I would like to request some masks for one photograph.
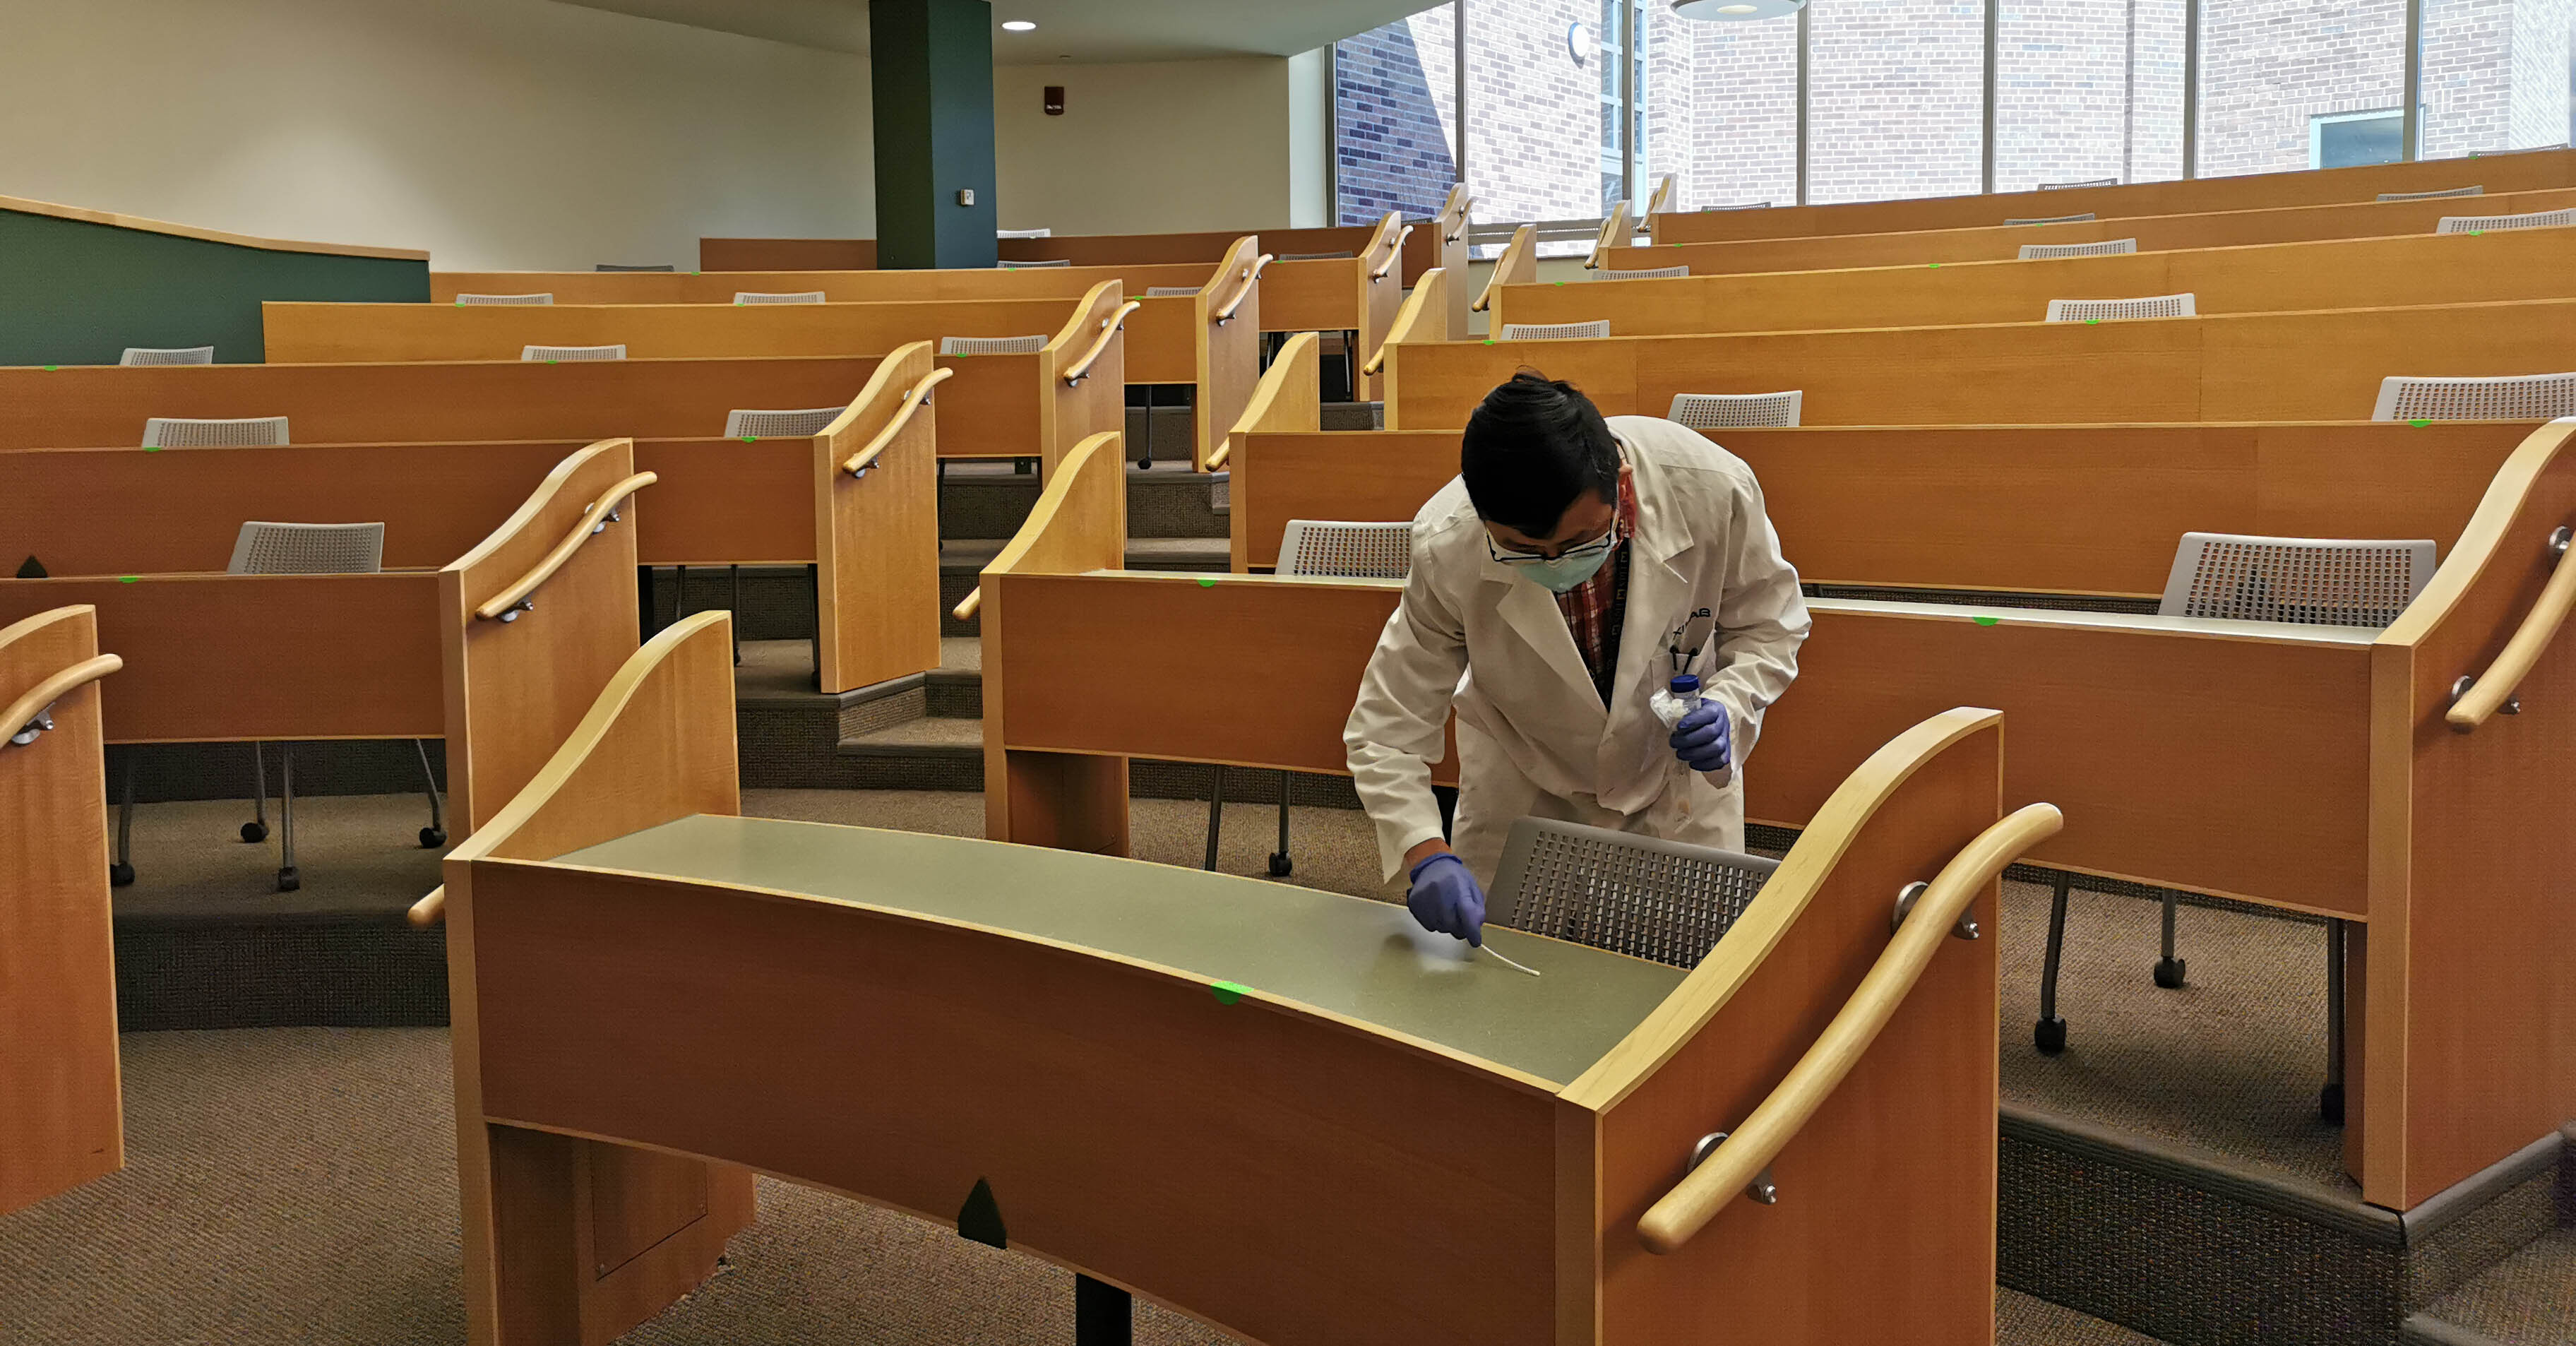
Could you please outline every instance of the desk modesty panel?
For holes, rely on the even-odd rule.
[[[563,856],[556,864],[794,894],[809,900],[991,928],[1251,989],[1485,1060],[1560,1085],[1572,1081],[1635,1028],[1682,981],[1683,969],[1498,928],[1487,933],[1496,950],[1545,974],[1530,978],[1447,938],[1426,936],[1401,906],[1287,885],[1105,857],[956,838],[760,818],[696,815]]]

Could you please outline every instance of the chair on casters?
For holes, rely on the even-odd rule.
[[[1411,523],[1291,520],[1286,527],[1276,574],[1289,577],[1402,579],[1409,576]],[[1268,873],[1274,877],[1287,877],[1293,870],[1290,848],[1291,797],[1294,773],[1282,768],[1279,797],[1278,848],[1268,859]],[[1220,763],[1214,767],[1203,868],[1213,871],[1217,865],[1226,768]]]
[[[1779,863],[1766,858],[1543,818],[1523,817],[1511,826],[1488,900],[1487,923],[1685,968],[1695,967],[1747,908]]]
[[[313,524],[251,521],[243,524],[226,573],[242,575],[373,573],[381,569],[383,523]],[[281,867],[278,872],[278,891],[294,891],[301,886],[295,859],[291,745],[281,745],[279,831],[281,842]],[[423,741],[413,740],[431,812],[431,823],[418,832],[419,845],[429,850],[446,844],[443,804]],[[254,742],[255,818],[241,827],[242,840],[253,844],[267,839],[264,745]]]
[[[124,366],[203,365],[214,363],[214,347],[209,345],[189,348],[124,348],[119,363]]]
[[[2417,596],[2433,574],[2436,546],[2431,540],[2351,540],[2284,538],[2193,532],[2182,538],[2158,611],[2160,616],[2308,625],[2378,628],[2387,627]],[[2034,1045],[2043,1053],[2055,1055],[2066,1047],[2067,1026],[2055,1009],[2071,874],[2059,870],[2054,880]],[[2329,1062],[2318,1108],[2324,1121],[2341,1122],[2343,1114],[2342,1028],[2344,1001],[2342,961],[2346,932],[2342,919],[2328,919]],[[2161,890],[2161,953],[2153,973],[2154,985],[2170,989],[2186,985],[2186,962],[2176,954],[2177,891]]]

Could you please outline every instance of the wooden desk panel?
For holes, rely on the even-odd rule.
[[[824,357],[780,359],[640,360],[542,364],[519,361],[322,365],[0,368],[0,449],[139,445],[147,417],[229,418],[288,415],[294,439],[313,444],[673,437],[721,435],[729,409],[845,406],[865,384],[879,362],[875,357]]]
[[[127,661],[105,692],[105,738],[109,743],[367,738],[438,738],[444,735],[439,577],[435,572],[409,571],[369,575],[260,576],[148,575],[128,584],[113,578],[0,579],[0,622],[13,622],[37,612],[74,603],[96,606],[101,644]]]
[[[2066,830],[2033,851],[2034,862],[2364,919],[2367,915],[2370,632],[2321,632],[2308,643],[2270,628],[2271,639],[2212,638],[2191,628],[2258,630],[2251,624],[2201,624],[1993,610],[1996,625],[1980,625],[1966,607],[1816,602],[1797,683],[1766,715],[1760,742],[1746,762],[1747,817],[1800,827],[1855,764],[1895,732],[1924,718],[1926,705],[1975,702],[2004,711],[2017,749],[2005,763],[2005,808],[2045,800],[2066,811]]]
[[[623,344],[631,359],[756,358],[883,355],[909,342],[954,337],[1053,336],[1069,319],[1081,296],[1072,297],[821,304],[488,305],[266,303],[267,360],[274,365],[333,362],[515,360],[526,345],[577,346]]]
[[[123,1167],[123,1155],[107,825],[100,739],[100,683],[76,688],[52,706],[53,727],[22,746],[7,742],[23,725],[0,726],[0,905],[0,1214],[6,1214]],[[93,614],[78,609],[44,613],[22,624],[0,619],[0,705],[99,653]]]

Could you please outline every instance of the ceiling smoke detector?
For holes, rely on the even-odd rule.
[[[1703,21],[1755,21],[1790,16],[1805,8],[1808,0],[1673,0],[1673,10],[1681,18]]]

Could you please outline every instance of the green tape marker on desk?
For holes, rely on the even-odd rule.
[[[61,367],[57,365],[47,365],[42,368],[49,372],[56,371]]]
[[[1249,992],[1250,988],[1228,981],[1216,981],[1210,985],[1212,993],[1221,1004],[1231,1005],[1236,1003]]]
[[[748,443],[757,441],[759,437],[753,434],[747,434],[740,436],[741,441]]]
[[[1211,578],[1200,578],[1197,583],[1204,588],[1212,588],[1216,586],[1217,581]]]
[[[136,575],[119,576],[118,582],[122,584],[130,584],[139,582],[140,576]]]
[[[1987,616],[1979,616],[1972,619],[1975,624],[1986,627],[1991,627],[1999,625],[2000,619],[1995,617]]]
[[[2417,419],[2419,420],[2409,420],[2408,425],[2413,428],[2427,428],[2432,422],[2429,420]]]

